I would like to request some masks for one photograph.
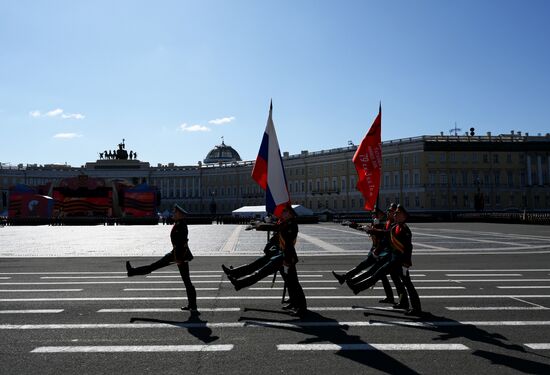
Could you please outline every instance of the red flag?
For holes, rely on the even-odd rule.
[[[364,208],[369,211],[374,209],[378,195],[380,184],[382,159],[381,140],[381,106],[380,104],[379,113],[368,132],[357,149],[352,160],[355,166],[358,176],[357,188],[362,194],[365,199],[365,203]]]

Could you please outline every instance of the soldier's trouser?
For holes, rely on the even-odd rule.
[[[412,282],[410,276],[408,268],[404,273],[401,274],[401,277],[408,293],[410,299],[411,307],[416,310],[421,311],[421,305],[420,301],[419,296]]]
[[[296,267],[296,265],[290,265],[286,270],[286,274],[285,279],[287,289],[289,294],[289,298],[293,306],[298,309],[306,309],[307,305],[305,295],[301,286],[299,282]]]
[[[189,266],[188,262],[184,262],[178,265],[178,267],[181,277],[186,289],[189,307],[196,308],[196,291],[191,281],[189,271]],[[159,260],[149,265],[133,268],[133,274],[138,275],[145,275],[150,273],[156,270],[167,266],[174,262],[174,256],[172,252],[169,252]]]
[[[242,278],[234,280],[233,283],[236,287],[242,288],[250,286],[256,283],[260,280],[276,272],[281,268],[283,260],[283,254],[278,254],[277,256],[271,257],[265,265],[248,275]]]
[[[250,263],[230,269],[229,274],[233,277],[239,279],[256,271],[257,271],[263,267],[269,262],[271,258],[279,253],[278,249],[267,253],[263,256]]]
[[[385,275],[389,273],[396,287],[398,295],[402,298],[406,296],[406,290],[398,273],[399,269],[401,262],[401,258],[399,254],[392,253],[388,258],[385,258],[379,262],[368,271],[349,281],[349,283],[355,290],[361,291],[371,287]]]
[[[360,263],[355,267],[347,272],[343,275],[345,279],[351,279],[356,276],[362,271],[366,269],[375,265],[379,260],[373,254],[371,250],[366,259]],[[390,284],[386,275],[382,275],[380,278],[387,298],[393,300],[394,298],[392,289]],[[372,275],[377,268],[376,268],[370,273],[366,273],[365,278]],[[397,284],[394,280],[394,284],[396,284],[396,289],[398,284],[402,285],[401,280],[397,277],[398,281]],[[392,281],[394,278],[392,275]],[[362,279],[356,280],[358,281]],[[399,289],[398,292],[399,295]]]

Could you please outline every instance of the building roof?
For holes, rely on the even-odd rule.
[[[220,145],[217,145],[209,152],[203,162],[207,164],[214,163],[220,163],[235,162],[242,161],[241,157],[235,149],[228,145],[226,145],[223,140]]]

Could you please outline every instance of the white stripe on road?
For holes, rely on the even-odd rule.
[[[31,351],[31,353],[110,353],[133,352],[204,352],[229,351],[233,349],[233,344],[229,345],[162,345],[140,346],[56,346],[38,347]]]
[[[186,289],[184,288],[126,288],[122,290],[125,291],[183,291]],[[220,289],[218,288],[202,288],[198,287],[200,288],[194,288],[198,291],[216,291]]]
[[[43,314],[56,313],[60,313],[64,311],[63,309],[36,309],[32,310],[0,310],[0,314]]]
[[[220,252],[225,253],[231,253],[235,252],[237,245],[239,241],[239,238],[243,228],[244,227],[240,225],[235,228],[222,247],[221,246]]]
[[[66,302],[89,301],[135,301],[186,300],[186,298],[174,296],[170,297],[144,297],[137,296],[133,297],[117,297],[63,298],[24,298],[0,299],[0,302]],[[421,299],[490,299],[521,298],[550,298],[550,294],[541,294],[539,295],[424,295]],[[200,296],[196,298],[199,300],[267,300],[280,299],[280,296],[268,296],[263,295],[259,296]],[[352,296],[337,296],[307,296],[308,300],[320,299],[339,300],[355,300],[378,299],[386,298],[382,295]]]
[[[2,293],[7,292],[5,293],[14,292],[20,293],[31,292],[80,292],[84,290],[82,289],[0,289],[0,293]]]
[[[0,277],[0,280],[7,280],[11,279],[11,277]]]
[[[127,276],[43,276],[39,278],[42,279],[123,279],[129,277]]]
[[[445,276],[452,277],[477,277],[490,276],[499,277],[522,276],[522,274],[496,274],[492,273],[488,274],[489,273],[483,274],[478,274],[480,273],[476,274],[445,274]]]
[[[307,287],[308,286],[301,288],[304,290],[335,290],[340,288],[334,286],[330,286],[322,287],[323,286],[315,287],[317,286]],[[275,287],[271,288],[246,288],[249,290],[283,290],[286,288],[282,287]]]
[[[470,350],[469,348],[462,344],[383,344],[373,343],[369,344],[363,343],[365,344],[281,344],[277,345],[277,349],[283,351],[345,351],[349,350],[356,351],[370,350],[393,351],[410,351],[414,350],[443,351]]]
[[[464,306],[466,307],[444,307],[448,310],[453,311],[511,311],[519,311],[542,310],[548,310],[548,308],[542,307],[530,307],[508,306],[498,306],[476,307],[470,307]]]
[[[435,287],[437,286],[432,287],[426,286],[428,287],[418,287],[418,286],[414,288],[418,290],[449,290],[466,289],[466,287],[460,286],[451,286]],[[375,290],[380,290],[385,289],[382,287],[374,287]]]
[[[456,321],[452,320],[434,321],[413,321],[409,320],[397,321],[320,321],[298,321],[292,322],[270,321],[260,321],[248,320],[237,322],[221,322],[217,323],[207,322],[195,323],[191,322],[171,323],[108,323],[86,324],[0,324],[0,330],[52,330],[111,329],[148,329],[171,328],[187,329],[192,328],[242,328],[257,327],[261,328],[278,327],[282,328],[313,327],[327,328],[328,327],[399,327],[403,326],[412,327],[420,327],[433,329],[435,327],[450,327],[472,325],[470,326],[515,327],[538,326],[550,326],[550,321]]]
[[[528,343],[524,345],[532,349],[537,350],[550,350],[550,343]]]
[[[136,308],[132,309],[131,307],[126,309],[101,309],[96,312],[101,313],[128,313],[149,312],[179,312],[183,311],[179,308]],[[200,308],[199,311],[202,312],[237,312],[242,309],[238,307],[230,307],[228,308]]]
[[[306,235],[300,232],[299,231],[298,236],[299,238],[304,240],[326,251],[339,253],[346,252],[346,250],[329,243],[312,236]]]
[[[181,275],[177,274],[178,275],[147,275],[146,278],[181,278]],[[223,275],[192,275],[192,278],[219,278]]]
[[[550,286],[497,286],[498,289],[550,289]]]

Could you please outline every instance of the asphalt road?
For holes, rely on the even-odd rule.
[[[126,278],[123,261],[130,259],[135,266],[156,260],[148,254],[152,245],[161,248],[169,227],[92,228],[0,227],[0,374],[107,374],[175,373],[216,374],[222,373],[239,374],[357,374],[374,373],[411,374],[550,373],[550,232],[547,227],[479,224],[411,224],[415,247],[411,274],[426,314],[420,318],[406,316],[400,311],[378,302],[385,295],[379,286],[355,296],[346,286],[340,286],[329,271],[349,269],[362,260],[369,242],[365,234],[332,224],[301,226],[298,247],[301,258],[297,268],[308,300],[309,313],[300,320],[281,310],[282,283],[279,276],[273,287],[269,277],[251,288],[235,292],[219,265],[240,265],[255,258],[245,254],[259,253],[266,234],[244,231],[238,226],[199,226],[189,228],[196,257],[191,264],[192,276],[199,298],[199,316],[178,310],[185,303],[185,290],[174,265],[147,276]],[[112,252],[104,250],[112,241],[118,241]],[[49,231],[57,233],[50,239],[40,235]],[[139,256],[125,257],[133,248]],[[85,242],[88,253],[81,252]]]

